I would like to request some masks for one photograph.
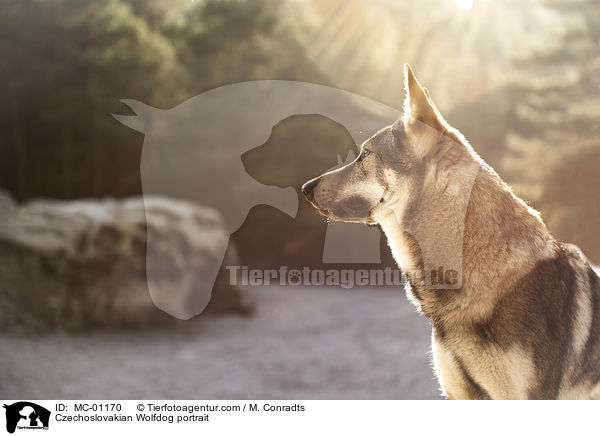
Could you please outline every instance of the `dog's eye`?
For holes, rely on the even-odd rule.
[[[370,150],[366,149],[364,149],[360,155],[358,159],[359,162],[362,162],[371,152]]]

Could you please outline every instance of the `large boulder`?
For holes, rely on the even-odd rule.
[[[181,305],[194,304],[199,283],[206,287],[203,265],[222,261],[214,248],[229,238],[219,214],[215,210],[184,201],[155,196],[133,197],[121,200],[112,199],[65,201],[38,199],[17,206],[9,196],[0,192],[0,327],[5,330],[45,331],[55,329],[80,330],[98,327],[125,327],[177,323],[173,318],[155,307],[148,290],[147,276],[152,278],[153,297]],[[249,313],[252,308],[244,290],[228,284],[229,274],[222,268],[218,275],[207,311]],[[240,264],[230,243],[222,265]],[[152,232],[153,244],[146,244],[148,232]],[[152,267],[152,274],[145,274]]]

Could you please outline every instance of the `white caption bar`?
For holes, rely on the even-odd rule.
[[[109,400],[105,401],[84,400],[78,401],[14,400],[0,400],[4,406],[0,434],[32,435],[97,435],[164,434],[169,431],[175,434],[203,434],[216,435],[251,434],[272,435],[343,434],[347,435],[384,434],[427,435],[431,434],[492,435],[505,435],[510,432],[521,434],[585,434],[597,427],[597,402],[458,402],[436,401],[217,401],[148,400],[128,401]]]

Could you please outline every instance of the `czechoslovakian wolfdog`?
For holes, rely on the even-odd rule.
[[[306,183],[302,188],[306,198],[329,219],[380,225],[387,237],[395,260],[408,277],[408,296],[431,321],[434,368],[445,396],[450,399],[537,399],[600,398],[600,280],[577,247],[554,240],[537,212],[520,200],[500,178],[474,151],[461,134],[443,119],[426,89],[421,87],[409,66],[405,65],[406,94],[403,118],[378,132],[364,143],[356,160],[341,168],[324,174]]]

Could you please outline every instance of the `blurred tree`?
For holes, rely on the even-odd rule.
[[[122,174],[123,165],[128,168],[139,159],[139,150],[132,146],[131,136],[109,116],[119,108],[119,98],[130,97],[143,98],[154,104],[164,104],[171,100],[175,78],[180,73],[172,45],[159,34],[151,30],[143,20],[133,14],[131,7],[117,0],[102,2],[75,0],[2,0],[0,4],[0,51],[4,54],[0,72],[3,84],[0,88],[1,98],[6,104],[2,106],[2,184],[12,189],[20,199],[33,195],[73,197],[105,194],[109,190],[120,191],[115,182]]]
[[[307,57],[302,46],[294,38],[287,21],[282,14],[282,3],[274,0],[208,0],[201,3],[188,14],[180,36],[181,42],[181,57],[183,65],[192,72],[190,89],[193,94],[218,86],[241,81],[263,79],[275,79],[298,80],[326,83],[326,77]]]
[[[572,147],[561,154],[560,159],[553,164],[544,179],[539,200],[542,216],[546,217],[547,224],[551,228],[558,239],[575,243],[581,247],[586,255],[597,264],[600,263],[600,234],[598,227],[600,220],[600,197],[596,191],[600,183],[600,171],[598,167],[600,160],[600,145],[596,142]]]
[[[518,155],[536,154],[538,160],[541,152],[548,147],[560,147],[585,142],[599,133],[600,103],[599,99],[600,79],[600,50],[598,45],[600,33],[600,4],[594,0],[548,0],[543,3],[552,10],[561,15],[564,26],[550,43],[515,61],[515,76],[510,88],[513,105],[512,134],[507,143]],[[522,169],[516,164],[514,168],[520,173]]]
[[[189,0],[123,0],[130,5],[135,15],[143,19],[150,28],[159,32],[164,35],[172,35],[180,29],[185,24],[185,17],[193,7],[197,4]]]
[[[600,172],[597,167],[600,155],[600,143],[597,139],[600,129],[600,50],[598,45],[600,38],[600,4],[594,0],[547,0],[542,4],[561,16],[564,27],[558,30],[555,38],[546,47],[540,47],[529,55],[515,61],[516,76],[510,87],[512,106],[510,125],[512,129],[505,142],[509,151],[504,159],[503,170],[516,184],[518,192],[542,210],[551,230],[563,239],[578,241],[586,252],[594,254],[596,262],[600,262],[600,254],[596,227],[600,220],[600,208],[596,207],[598,195],[595,191],[600,184]]]
[[[317,68],[304,58],[302,49],[289,34],[277,2],[269,0],[209,0],[192,3],[182,0],[109,0],[102,2],[87,0],[0,0],[0,51],[3,55],[0,71],[0,97],[5,104],[0,108],[0,186],[14,193],[19,200],[38,195],[67,198],[112,195],[121,196],[140,192],[139,165],[141,137],[118,123],[110,114],[123,111],[119,99],[132,98],[158,107],[170,107],[197,93],[226,83],[256,79],[297,79],[324,81]]]

